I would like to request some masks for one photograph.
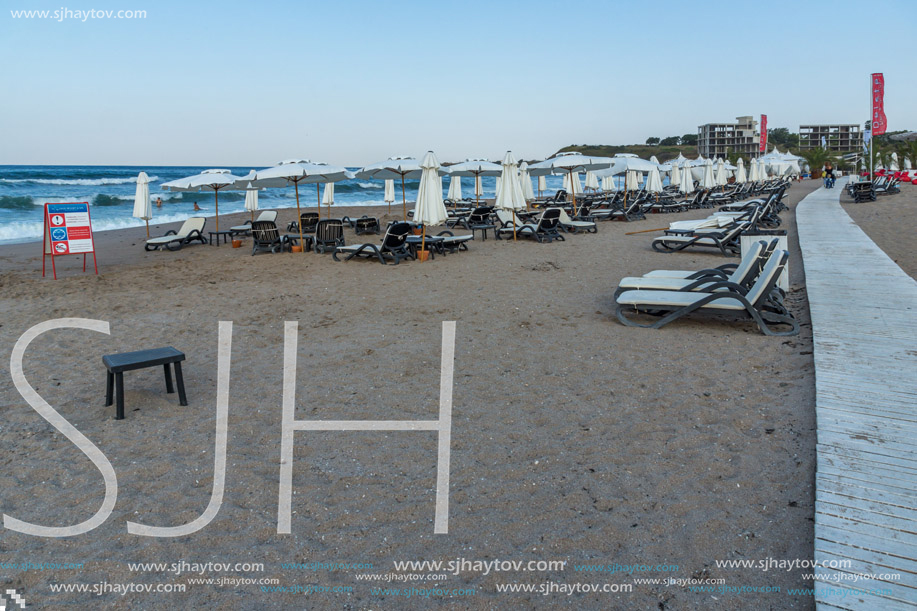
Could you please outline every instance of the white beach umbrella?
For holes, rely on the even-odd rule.
[[[537,188],[540,196],[542,192],[546,191],[546,175],[539,175],[537,178],[538,183]]]
[[[683,173],[680,167],[677,164],[673,163],[671,164],[670,179],[670,183],[675,186],[680,186],[682,179],[682,175]]]
[[[334,204],[334,183],[328,182],[330,183],[325,183],[322,199],[322,204],[329,206],[328,215],[330,219],[330,206]]]
[[[507,151],[502,164],[502,172],[500,186],[497,191],[495,203],[495,208],[513,212],[514,241],[516,239],[515,210],[525,210],[527,206],[517,175],[517,163],[511,151]]]
[[[244,208],[249,211],[250,211],[252,220],[254,220],[254,211],[258,210],[259,206],[258,193],[258,189],[249,182],[246,189]]]
[[[456,175],[452,175],[450,180],[450,184],[447,196],[449,199],[456,202],[462,199],[461,177]]]
[[[570,174],[571,181],[572,191],[575,195],[580,195],[584,193],[584,191],[580,177],[580,172],[574,172]]]
[[[726,173],[726,169],[724,160],[720,157],[717,161],[717,166],[715,175],[715,179],[716,185],[724,188],[728,181]]]
[[[628,170],[625,174],[625,191],[639,190],[638,172],[634,170]]]
[[[213,191],[215,195],[215,218],[216,230],[219,231],[219,220],[218,197],[220,190],[230,190],[236,188],[236,182],[242,178],[231,174],[229,170],[221,169],[209,169],[198,174],[167,182],[162,184],[161,188],[168,191],[191,192]]]
[[[616,187],[614,181],[614,176],[606,176],[601,178],[602,190],[605,192],[611,192],[616,191]]]
[[[413,179],[420,178],[422,174],[422,167],[416,158],[402,157],[393,157],[385,161],[379,162],[365,167],[356,173],[357,178],[370,179],[401,179],[403,202],[403,219],[407,220],[406,205],[405,180],[409,178]],[[449,172],[439,166],[437,172],[440,176]]]
[[[599,183],[598,178],[592,170],[586,172],[585,184],[585,188],[590,189],[597,190],[599,187]]]
[[[900,170],[897,153],[892,151],[889,166],[889,171],[896,172]]]
[[[476,203],[479,203],[479,199],[483,192],[481,184],[481,176],[499,176],[502,170],[501,166],[491,162],[486,159],[466,159],[465,161],[448,167],[451,175],[460,176],[473,176],[475,179],[475,189]]]
[[[747,178],[743,159],[739,158],[737,162],[737,168],[735,176],[735,182],[739,184],[745,183],[747,182]]]
[[[704,165],[703,176],[700,183],[700,187],[703,189],[713,189],[717,184],[714,176],[712,159],[708,159]]]
[[[574,152],[561,153],[552,158],[546,160],[529,166],[530,171],[546,169],[553,171],[562,170],[572,177],[572,173],[576,172],[601,169],[610,167],[612,164],[612,160],[604,157],[590,157]],[[574,215],[578,214],[575,192],[573,197]]]
[[[388,212],[391,213],[391,204],[395,201],[394,186],[394,179],[386,179],[384,183],[385,184],[384,193],[384,202],[388,204]]]
[[[132,217],[145,220],[147,237],[149,239],[149,229],[148,222],[152,217],[152,207],[150,198],[149,183],[149,176],[144,172],[140,172],[137,178],[136,183],[135,199],[133,208]]]
[[[319,215],[321,211],[320,183],[330,183],[353,178],[354,174],[345,168],[301,159],[289,159],[281,162],[276,166],[255,172],[250,184],[261,188],[294,186],[297,209],[297,223],[300,227],[300,245],[303,241],[301,222],[301,212],[299,196],[299,185],[314,183],[316,187],[316,193]],[[301,250],[305,254],[305,247]]]
[[[760,180],[759,164],[757,159],[753,158],[750,161],[750,169],[749,182],[759,182]]]
[[[502,176],[497,176],[495,180],[495,194],[500,191],[500,190],[502,186]]]
[[[426,227],[439,225],[446,221],[447,212],[443,202],[442,180],[439,171],[440,165],[433,151],[427,151],[420,164],[422,171],[413,217],[414,222],[421,224],[423,228],[421,252],[425,252],[425,233]]]
[[[652,168],[648,174],[645,188],[647,192],[659,194],[662,190],[662,183],[660,174],[658,168]],[[657,199],[658,201],[658,194]]]
[[[683,167],[681,173],[679,188],[679,192],[685,195],[692,193],[694,190],[694,180],[689,167]]]
[[[910,157],[904,157],[903,164],[905,170],[911,170],[912,168],[912,161]]]
[[[535,197],[527,162],[523,161],[519,167],[519,179],[525,201],[535,199]]]

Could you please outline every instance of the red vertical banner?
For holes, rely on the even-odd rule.
[[[871,78],[872,114],[872,136],[886,134],[887,121],[884,109],[884,77],[883,73],[872,73]]]
[[[760,139],[759,152],[765,154],[767,145],[767,115],[761,114],[761,120]]]

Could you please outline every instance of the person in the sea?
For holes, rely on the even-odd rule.
[[[197,202],[194,202],[194,211],[201,211],[202,209],[198,206]]]
[[[156,206],[157,208],[161,208],[162,206],[162,202],[161,197],[158,197],[156,201]]]

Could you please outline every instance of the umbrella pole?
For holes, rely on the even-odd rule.
[[[515,210],[511,210],[513,221],[513,230],[514,242],[515,242],[517,238],[516,231],[516,225],[515,218],[516,220]]]
[[[422,240],[421,253],[425,253],[425,225],[422,225]],[[422,257],[421,261],[423,262],[424,259]],[[420,256],[423,257],[423,255]]]
[[[569,170],[571,192],[573,196],[573,205],[574,217],[577,216],[577,206],[575,188],[573,181],[572,170],[573,169]]]
[[[146,229],[147,238],[149,239],[150,235],[149,232],[149,228],[148,219],[145,219]]]
[[[321,199],[319,191],[319,183],[316,183],[316,187],[317,203],[319,219],[321,218],[320,213],[321,215]]]
[[[303,238],[302,227],[302,221],[300,209],[300,205],[298,191],[298,181],[294,181],[294,185],[296,197],[297,211],[297,224],[299,232],[300,240],[301,251],[305,253]]]
[[[219,222],[218,199],[218,189],[215,189],[215,212],[216,216],[215,221],[216,227],[216,231],[219,231]],[[220,236],[217,236],[218,241]]]
[[[405,221],[407,220],[406,209],[406,205],[405,182],[405,177],[403,173],[401,175],[402,188],[403,200],[403,220]]]

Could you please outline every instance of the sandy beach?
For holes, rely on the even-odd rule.
[[[282,585],[352,586],[350,593],[263,594],[256,585],[235,586],[238,604],[262,608],[421,608],[423,601],[371,595],[371,583],[355,581],[354,572],[282,569],[281,562],[371,563],[376,573],[392,572],[394,560],[568,560],[565,571],[451,574],[436,587],[474,588],[475,595],[445,599],[457,608],[527,607],[733,609],[739,599],[692,592],[683,587],[638,584],[628,594],[497,595],[497,585],[511,583],[631,583],[633,577],[723,578],[728,585],[806,587],[800,573],[721,568],[716,560],[811,557],[814,437],[812,345],[792,208],[818,181],[794,184],[783,217],[792,249],[789,303],[803,330],[794,338],[764,337],[752,323],[687,319],[657,331],[624,327],[615,320],[612,295],[619,279],[659,268],[698,269],[727,262],[721,255],[698,253],[661,254],[650,250],[651,234],[624,234],[709,214],[706,209],[633,223],[601,222],[597,235],[574,235],[556,244],[477,239],[466,252],[388,267],[368,261],[335,262],[327,255],[290,253],[250,255],[250,247],[193,245],[176,252],[143,252],[143,228],[97,234],[100,276],[81,272],[76,257],[58,266],[58,281],[40,277],[39,243],[0,248],[3,317],[0,345],[6,355],[26,328],[54,317],[80,317],[109,321],[111,336],[69,329],[40,336],[25,355],[25,376],[44,398],[103,451],[119,476],[118,500],[113,515],[89,536],[50,540],[6,532],[0,550],[33,561],[85,563],[77,581],[69,571],[3,572],[4,583],[52,603],[92,600],[49,592],[53,582],[188,583],[186,575],[130,571],[127,562],[264,562],[264,573],[224,575],[278,578]],[[8,384],[0,393],[4,417],[0,476],[4,514],[49,525],[73,524],[94,514],[104,493],[100,473],[74,446],[39,417]],[[297,419],[433,419],[438,409],[441,322],[457,321],[449,535],[433,535],[436,436],[425,432],[317,432],[296,434],[292,535],[276,534],[285,321],[298,321]],[[203,531],[172,540],[128,535],[125,521],[167,527],[191,521],[206,508],[212,486],[218,321],[233,322],[226,491],[221,511]],[[116,422],[113,408],[104,408],[103,354],[171,344],[184,352],[188,408],[164,392],[161,369],[126,374],[127,419]],[[184,594],[110,595],[105,601],[118,609],[180,602],[189,607],[239,608],[223,597],[230,586],[190,585]],[[675,571],[620,574],[577,573],[572,564],[678,565]],[[811,598],[743,593],[744,608],[808,608]],[[282,225],[294,216],[283,209]]]
[[[917,258],[913,240],[901,238],[901,227],[912,227],[917,221],[917,208],[915,204],[917,188],[910,184],[901,184],[901,193],[887,196],[879,196],[875,202],[854,203],[852,198],[845,191],[841,196],[841,204],[844,209],[864,232],[900,267],[912,277],[917,278]]]

